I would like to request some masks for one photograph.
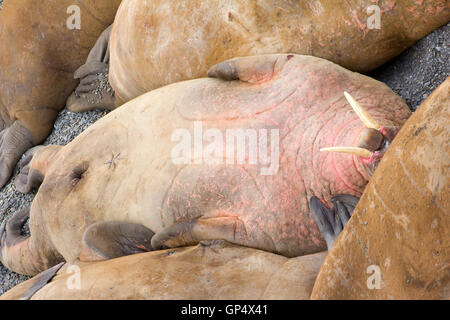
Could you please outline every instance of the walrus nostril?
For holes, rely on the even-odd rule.
[[[361,134],[357,145],[358,147],[366,149],[372,151],[372,152],[380,150],[383,146],[385,141],[385,137],[384,136],[380,131],[370,128],[366,128]]]
[[[70,181],[72,186],[74,186],[83,178],[85,173],[88,169],[88,165],[86,162],[75,167],[72,171],[70,175]]]

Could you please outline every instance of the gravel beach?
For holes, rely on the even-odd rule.
[[[367,75],[387,84],[393,91],[403,98],[414,112],[427,96],[446,79],[450,74],[450,23],[436,30],[418,42],[412,47],[396,58]]]
[[[416,110],[420,104],[432,91],[450,75],[450,23],[430,34],[398,57],[368,75],[385,83],[406,101],[412,110]],[[64,109],[59,115],[51,134],[44,143],[44,145],[54,144],[65,145],[71,141],[94,122],[105,115],[105,111],[93,111],[82,113],[74,113]],[[17,211],[31,203],[34,194],[23,195],[15,189],[14,181],[18,171],[17,167],[13,177],[0,192],[0,224]],[[0,263],[0,295],[14,286],[27,279],[27,277],[16,274],[7,270]],[[4,1],[0,0],[0,9]]]

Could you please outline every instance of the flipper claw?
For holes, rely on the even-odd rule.
[[[336,195],[331,200],[334,206],[333,209],[329,209],[315,196],[311,197],[310,201],[310,205],[312,216],[324,238],[327,244],[328,250],[332,248],[334,243],[349,220],[359,200],[359,198],[349,195]]]

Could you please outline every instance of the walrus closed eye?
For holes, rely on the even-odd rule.
[[[87,171],[89,167],[90,166],[86,163],[82,163],[74,168],[70,175],[71,183],[72,186],[76,186],[83,177],[84,175]]]

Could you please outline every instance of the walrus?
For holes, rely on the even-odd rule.
[[[410,114],[408,106],[385,85],[368,77],[347,70],[329,61],[309,56],[283,54],[236,58],[213,66],[209,72],[210,77],[177,83],[152,91],[133,100],[102,118],[66,146],[52,146],[31,150],[21,164],[22,170],[17,182],[18,189],[24,192],[41,185],[31,207],[30,238],[20,235],[20,227],[27,218],[30,210],[21,211],[10,220],[4,229],[1,247],[1,261],[8,268],[22,274],[35,275],[64,260],[70,262],[80,257],[85,261],[114,257],[136,252],[193,245],[202,240],[225,240],[231,243],[293,257],[314,253],[324,250],[332,238],[321,235],[312,215],[324,212],[339,213],[356,205],[354,198],[359,197],[393,137]],[[330,232],[341,229],[342,224],[334,224]]]
[[[327,257],[319,274],[312,293],[312,299],[450,299],[450,215],[450,191],[449,187],[450,147],[449,141],[450,133],[450,78],[447,78],[421,105],[406,123],[394,140],[381,161],[374,175],[371,179],[350,220]]]
[[[78,82],[73,76],[74,71],[84,64],[89,52],[102,31],[112,23],[121,0],[71,0],[49,1],[21,0],[5,2],[0,12],[0,41],[2,48],[0,55],[0,188],[6,184],[18,160],[26,150],[42,142],[47,136],[59,111],[63,108],[68,97],[76,87]],[[80,17],[79,29],[73,20]]]
[[[15,287],[1,296],[0,300],[70,300],[121,300],[125,299],[164,300],[181,299],[196,300],[223,299],[228,300],[287,299],[304,300],[309,299],[315,279],[325,256],[326,252],[293,258],[289,258],[263,251],[229,244],[222,241],[202,241],[197,246],[142,253],[99,262],[85,263],[78,261],[71,265],[58,265]]]
[[[94,49],[95,54],[77,74],[82,83],[68,102],[68,108],[73,111],[83,111],[95,108],[113,109],[134,98],[149,91],[174,82],[204,77],[209,68],[216,64],[235,57],[269,54],[290,53],[316,56],[332,61],[352,71],[365,72],[371,71],[394,57],[436,28],[450,22],[450,9],[446,0],[400,1],[348,0],[343,2],[310,0],[293,1],[275,0],[248,1],[244,0],[212,0],[208,1],[194,0],[169,1],[165,0],[124,0],[119,8],[114,23],[101,38]],[[95,75],[102,70],[104,74],[108,68],[106,60],[110,60],[109,79],[115,95],[113,100],[108,93],[103,93],[104,99],[89,104],[86,100],[95,100],[88,91],[96,86]]]

